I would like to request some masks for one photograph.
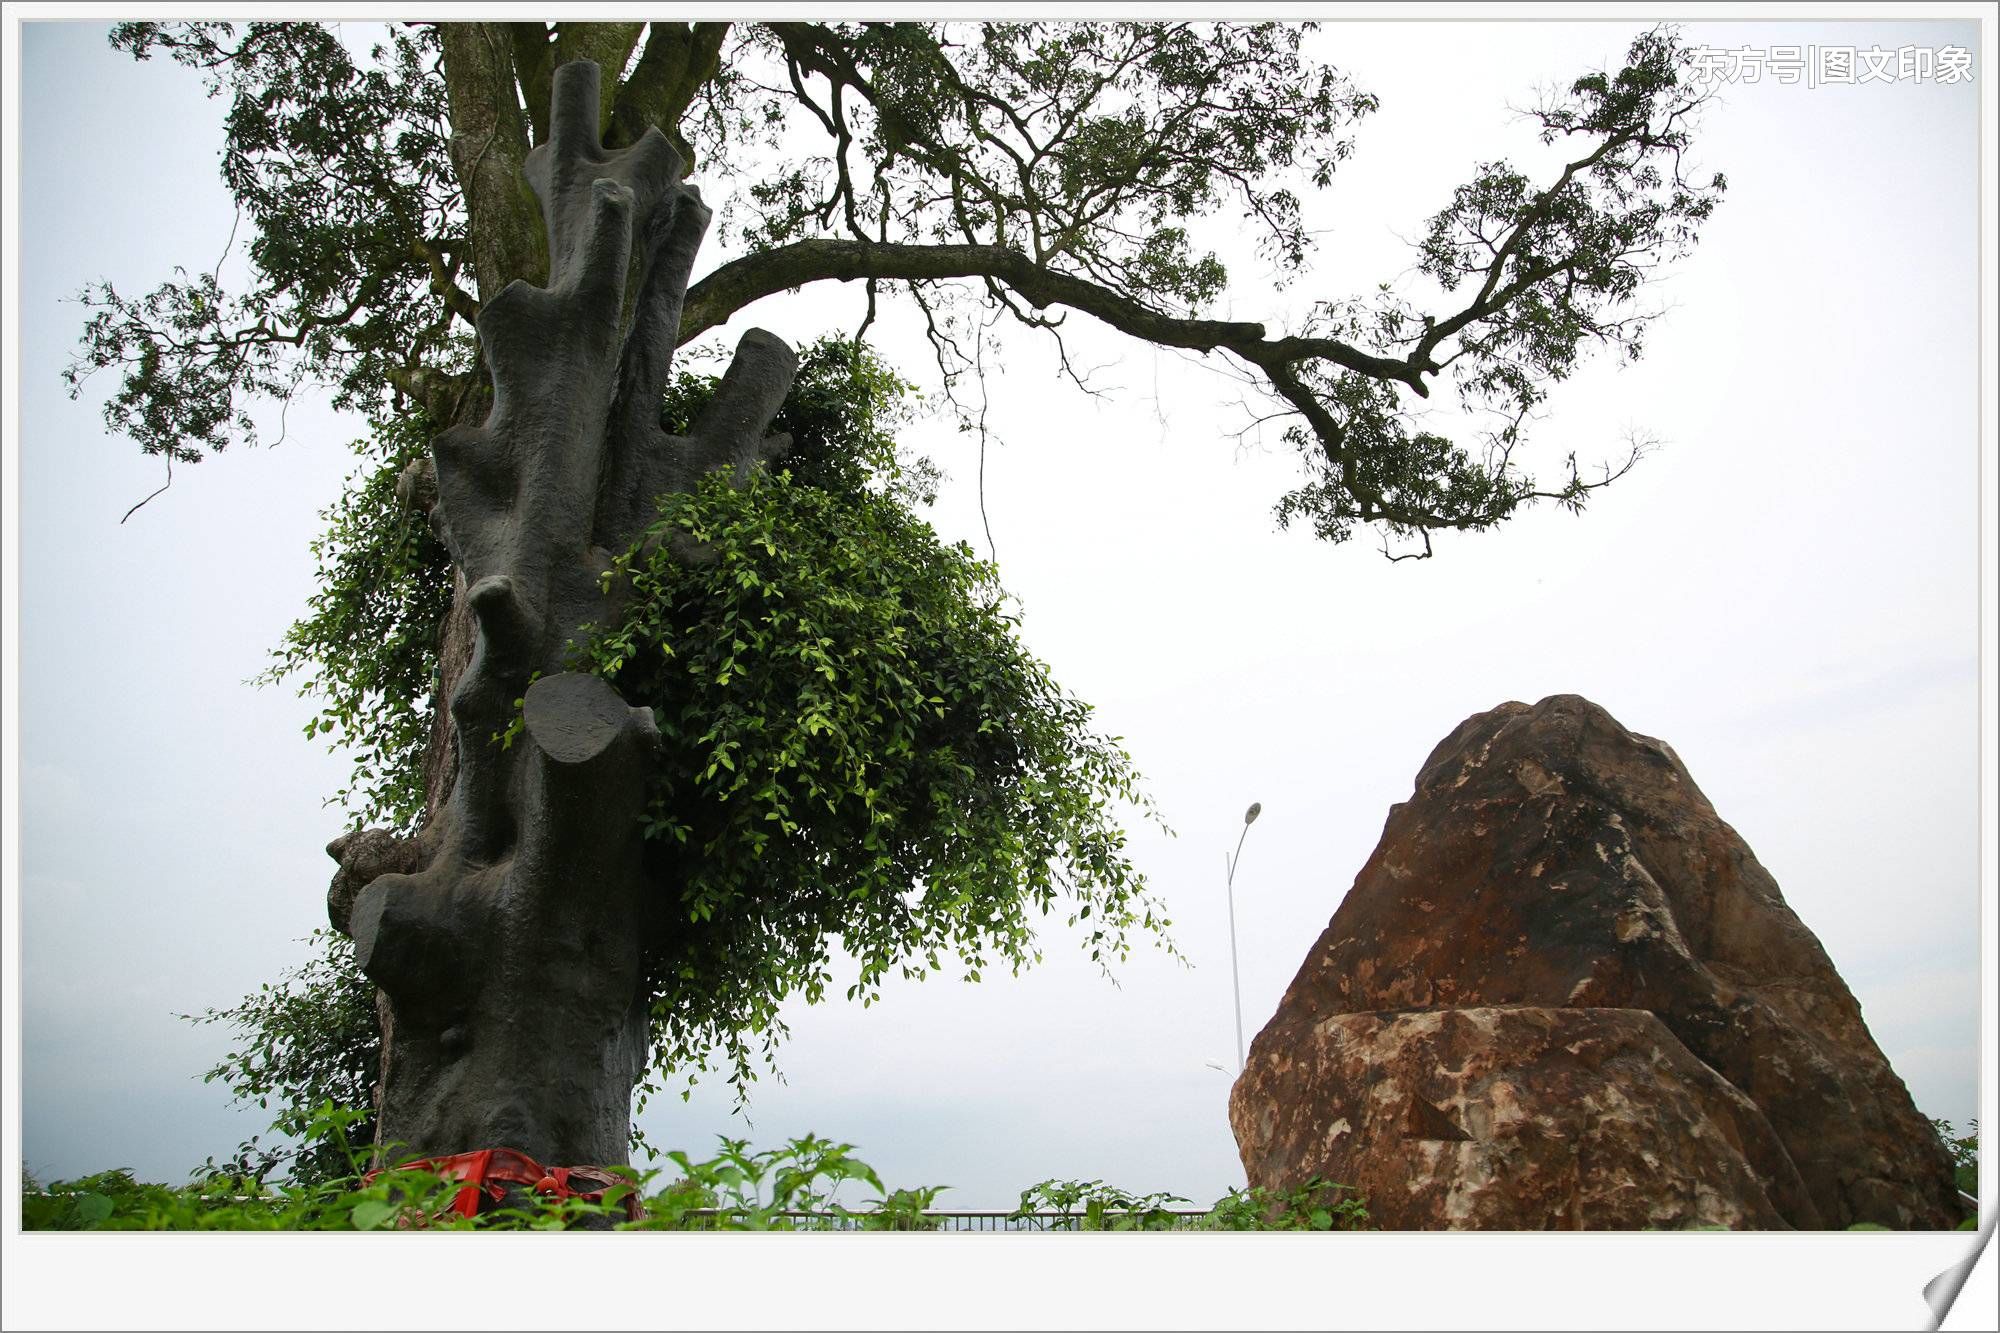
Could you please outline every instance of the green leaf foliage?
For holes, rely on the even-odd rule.
[[[840,90],[821,111],[833,138],[818,151],[792,154],[751,187],[739,236],[759,249],[833,229],[913,241],[1012,245],[1053,270],[1078,274],[1171,309],[1197,308],[1221,293],[1228,277],[1217,254],[1197,247],[1188,224],[1221,213],[1284,278],[1302,267],[1312,245],[1297,191],[1329,185],[1336,165],[1352,153],[1351,126],[1376,108],[1376,99],[1301,52],[1312,24],[1124,22],[776,23],[745,30],[744,44],[777,58],[798,75],[826,79]]]
[[[323,1116],[326,1106],[372,1106],[380,1062],[381,1033],[375,1005],[375,991],[355,963],[351,942],[330,930],[318,930],[306,942],[314,948],[308,961],[229,1007],[182,1017],[201,1025],[224,1023],[234,1029],[235,1047],[204,1074],[203,1082],[222,1081],[239,1101],[278,1111],[272,1128],[281,1141],[265,1145],[258,1136],[245,1141],[227,1164],[208,1163],[208,1172],[259,1180],[278,1174],[305,1186],[336,1178],[351,1169],[344,1139],[329,1135]],[[372,1114],[355,1122],[355,1135],[364,1140],[374,1137]]]
[[[1204,1230],[1358,1231],[1371,1229],[1367,1201],[1353,1187],[1315,1177],[1291,1191],[1273,1191],[1260,1186],[1232,1190],[1215,1204],[1203,1222]]]
[[[1127,954],[1133,932],[1162,933],[1168,924],[1126,856],[1120,805],[1151,811],[1126,754],[1090,728],[1090,707],[1062,691],[1022,645],[995,570],[962,545],[947,545],[906,504],[915,484],[880,429],[903,386],[851,343],[812,348],[794,402],[796,458],[781,471],[756,471],[739,487],[723,474],[662,500],[660,520],[616,568],[631,590],[626,616],[590,641],[581,661],[654,714],[664,741],[645,812],[661,921],[654,1012],[662,1066],[720,1048],[739,1083],[749,1076],[751,1033],[767,1057],[784,1031],[777,1005],[795,993],[817,1002],[833,979],[832,939],[859,964],[846,997],[870,1003],[891,971],[919,977],[955,954],[970,980],[997,963],[1015,971],[1036,959],[1033,922],[1062,906],[1101,965]],[[683,381],[668,408],[694,407],[692,386]]]
[[[1432,219],[1418,247],[1417,270],[1442,293],[1463,295],[1467,304],[1442,320],[1426,317],[1385,283],[1372,296],[1316,304],[1302,333],[1407,348],[1434,371],[1450,370],[1462,410],[1498,422],[1469,445],[1437,433],[1387,382],[1324,362],[1301,362],[1296,380],[1325,410],[1285,432],[1307,467],[1308,481],[1282,498],[1275,510],[1282,526],[1303,520],[1321,540],[1344,541],[1359,523],[1376,523],[1387,536],[1427,538],[1431,529],[1489,530],[1537,499],[1579,511],[1590,493],[1623,474],[1646,450],[1635,440],[1624,460],[1587,479],[1572,453],[1558,482],[1542,486],[1515,464],[1514,454],[1551,390],[1600,348],[1637,360],[1655,312],[1637,303],[1646,285],[1666,265],[1689,254],[1727,189],[1721,172],[1700,180],[1688,173],[1694,123],[1708,93],[1692,73],[1693,54],[1670,28],[1657,28],[1632,41],[1622,69],[1585,75],[1528,113],[1544,145],[1560,147],[1571,160],[1544,186],[1507,161],[1485,163]]]
[[[438,41],[434,26],[401,25],[362,62],[345,48],[336,25],[270,22],[158,24],[116,24],[110,41],[142,61],[160,53],[203,74],[210,96],[228,96],[222,177],[247,231],[252,280],[245,291],[229,291],[214,272],[184,270],[143,297],[128,297],[103,281],[80,294],[89,315],[77,360],[65,374],[73,393],[96,371],[113,370],[122,382],[103,410],[107,428],[135,439],[144,450],[191,464],[235,441],[256,442],[256,430],[244,400],[259,396],[284,399],[308,384],[330,388],[335,407],[380,410],[391,375],[419,361],[454,371],[469,365],[468,346],[432,301],[434,277],[450,283],[464,266],[463,210],[449,164],[445,88],[436,75]]]
[[[67,379],[74,394],[100,370],[118,377],[104,419],[147,451],[190,463],[256,434],[249,403],[320,385],[359,411],[421,404],[441,426],[478,416],[474,347],[478,299],[548,276],[538,208],[518,183],[519,166],[546,131],[551,60],[589,53],[606,61],[607,147],[623,146],[653,122],[715,183],[729,186],[718,231],[746,252],[690,292],[686,336],[717,327],[746,304],[822,281],[865,279],[870,322],[879,298],[907,297],[924,317],[945,392],[985,363],[962,349],[991,313],[1048,333],[1079,309],[1144,342],[1239,357],[1304,467],[1276,514],[1334,542],[1366,526],[1427,556],[1433,531],[1485,531],[1539,500],[1575,509],[1638,460],[1639,446],[1587,469],[1570,456],[1540,482],[1516,455],[1548,394],[1598,347],[1637,357],[1655,310],[1642,303],[1649,282],[1694,247],[1727,182],[1695,171],[1694,128],[1710,87],[1689,77],[1692,52],[1669,25],[1638,35],[1621,67],[1585,73],[1525,112],[1556,163],[1485,162],[1412,232],[1413,261],[1370,294],[1319,301],[1281,332],[1215,317],[1232,303],[1218,235],[1250,240],[1275,286],[1306,276],[1315,240],[1303,199],[1329,190],[1378,100],[1314,56],[1310,23],[812,21],[751,23],[406,25],[362,59],[332,25],[309,22],[119,23],[112,44],[142,60],[167,55],[229,99],[222,175],[245,224],[244,264],[188,270],[137,297],[99,281],[80,294],[89,317]],[[1448,371],[1461,413],[1421,410]]]
[[[427,455],[432,430],[420,411],[375,420],[371,435],[354,446],[364,461],[336,502],[321,515],[327,529],[311,544],[317,567],[308,613],[292,625],[257,684],[298,680],[298,692],[322,705],[304,727],[307,738],[327,737],[330,750],[344,747],[354,760],[349,784],[328,799],[347,808],[352,826],[377,825],[412,832],[425,811],[424,758],[433,734],[440,633],[451,604],[452,580],[448,555],[420,511],[398,499],[398,480],[408,465]]]
[[[1186,1197],[1159,1192],[1138,1196],[1098,1180],[1084,1181],[1048,1179],[1023,1191],[1012,1221],[1038,1220],[1052,1230],[1139,1231],[1175,1229],[1179,1222],[1172,1205],[1189,1203]]]
[[[1956,1187],[1961,1191],[1976,1198],[1978,1193],[1978,1159],[1979,1123],[1977,1119],[1971,1121],[1962,1129],[1949,1120],[1932,1118],[1931,1122],[1953,1161]]]
[[[1178,1230],[1190,1224],[1187,1214],[1172,1205],[1190,1202],[1181,1196],[1162,1193],[1138,1195],[1098,1180],[1083,1181],[1050,1179],[1025,1189],[1011,1220],[1058,1231],[1139,1231]],[[1351,1187],[1315,1177],[1292,1191],[1274,1191],[1262,1187],[1234,1188],[1192,1222],[1193,1229],[1208,1231],[1351,1231],[1371,1229],[1366,1200]]]
[[[301,1131],[316,1153],[345,1165],[321,1179],[272,1187],[260,1179],[209,1169],[181,1188],[138,1182],[129,1170],[114,1170],[43,1186],[23,1172],[22,1227],[27,1231],[197,1230],[208,1231],[539,1230],[598,1229],[688,1231],[936,1231],[946,1219],[934,1210],[944,1185],[889,1189],[851,1145],[809,1134],[770,1150],[754,1150],[746,1140],[721,1138],[716,1154],[703,1160],[678,1150],[664,1155],[672,1170],[609,1169],[622,1179],[598,1200],[534,1196],[503,1206],[485,1204],[474,1219],[451,1211],[461,1185],[414,1162],[372,1173],[355,1139],[365,1113],[321,1103],[306,1116]],[[1010,1220],[1016,1228],[1073,1231],[1245,1230],[1364,1230],[1369,1223],[1365,1204],[1349,1188],[1316,1180],[1285,1196],[1234,1189],[1204,1213],[1170,1207],[1187,1200],[1167,1193],[1135,1194],[1099,1182],[1046,1181],[1023,1192],[1022,1207]],[[857,1209],[839,1199],[851,1185],[873,1192]],[[629,1220],[624,1200],[637,1193],[640,1216]]]
[[[790,434],[792,443],[781,464],[797,484],[847,497],[870,491],[893,495],[906,501],[928,503],[934,499],[940,476],[929,460],[910,456],[899,446],[895,432],[912,418],[915,387],[880,360],[865,342],[827,335],[800,349],[794,385],[772,421],[771,432]],[[687,434],[711,399],[719,380],[715,375],[682,368],[671,379],[663,397],[660,425],[671,434]],[[692,358],[719,356],[720,348],[695,349]]]
[[[910,415],[910,387],[858,342],[826,337],[803,350],[794,390],[772,425],[794,438],[781,472],[758,472],[739,490],[718,474],[691,493],[668,496],[652,536],[619,562],[631,589],[626,616],[579,649],[581,663],[654,712],[666,742],[646,806],[661,945],[653,959],[658,1068],[702,1070],[718,1051],[740,1087],[753,1078],[753,1040],[767,1065],[785,1031],[777,1007],[794,993],[818,1001],[833,981],[833,940],[859,964],[846,996],[870,1003],[891,970],[918,976],[957,956],[968,979],[1035,961],[1033,922],[1063,906],[1091,958],[1104,966],[1126,955],[1134,932],[1164,933],[1168,924],[1125,856],[1120,806],[1151,812],[1126,754],[1090,728],[1090,707],[1062,691],[1024,647],[994,567],[943,541],[911,509],[935,494],[935,469],[899,451],[894,432]],[[416,413],[378,421],[354,487],[328,511],[329,531],[314,544],[321,586],[262,679],[294,680],[323,706],[306,728],[355,755],[354,777],[339,794],[353,821],[413,830],[424,812],[423,762],[433,723],[440,626],[450,607],[449,559],[420,515],[397,500],[396,479],[428,446],[427,422]],[[342,941],[282,984],[208,1017],[237,1023],[245,1051],[214,1071],[243,1097],[349,1101],[312,1069],[360,1068],[357,1043],[378,1041],[366,984]],[[709,401],[719,378],[683,370],[664,395],[662,426],[682,432]],[[302,1065],[311,1009],[338,990],[355,1019],[328,1025],[312,1066]],[[345,1090],[369,1088],[373,1064]]]

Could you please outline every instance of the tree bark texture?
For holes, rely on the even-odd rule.
[[[477,326],[494,397],[483,424],[451,426],[435,439],[436,520],[460,576],[474,628],[470,654],[450,691],[449,720],[457,763],[438,775],[451,786],[421,835],[406,844],[361,833],[329,848],[343,866],[329,897],[330,916],[353,937],[360,966],[382,990],[386,1011],[378,1145],[383,1152],[431,1156],[494,1147],[512,1147],[548,1164],[612,1164],[627,1159],[631,1094],[649,1059],[641,828],[645,772],[659,741],[649,709],[631,707],[602,679],[564,671],[567,646],[618,620],[628,589],[607,574],[653,519],[657,498],[720,468],[742,475],[789,443],[764,434],[796,370],[792,349],[761,329],[746,333],[711,407],[688,438],[665,436],[657,418],[690,271],[710,218],[673,147],[656,128],[617,152],[599,140],[607,113],[596,63],[577,59],[552,72],[547,139],[519,160],[520,177],[539,202],[547,263],[546,286],[518,279],[484,298]],[[447,42],[446,61],[507,60],[509,36],[466,24]],[[523,141],[509,106],[481,126],[496,145]],[[463,172],[478,178],[491,163],[469,140]],[[495,243],[526,253],[517,234]]]

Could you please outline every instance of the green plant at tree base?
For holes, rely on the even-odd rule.
[[[273,1186],[256,1176],[207,1171],[193,1183],[178,1188],[136,1181],[129,1170],[114,1170],[40,1187],[24,1172],[22,1202],[23,1230],[134,1230],[273,1231],[368,1230],[445,1213],[458,1188],[456,1183],[422,1170],[393,1171],[368,1182],[362,1179],[363,1151],[351,1133],[368,1120],[365,1112],[323,1105],[305,1118],[299,1129],[314,1157],[341,1157],[348,1170],[310,1183]],[[288,1123],[280,1122],[280,1132],[294,1132]]]
[[[322,1106],[371,1106],[380,1063],[381,1034],[373,987],[355,965],[351,941],[330,930],[316,930],[304,942],[313,949],[306,962],[228,1008],[180,1016],[196,1024],[226,1024],[235,1030],[235,1046],[203,1075],[203,1082],[222,1081],[239,1101],[278,1111],[272,1127],[280,1142],[267,1144],[257,1135],[242,1143],[227,1163],[208,1162],[205,1173],[266,1180],[275,1173],[306,1187],[346,1175],[352,1167],[342,1144],[327,1135],[310,1133]],[[372,1113],[350,1128],[355,1139],[365,1143],[375,1136]]]
[[[578,1229],[746,1231],[821,1230],[903,1231],[937,1229],[939,1218],[927,1214],[946,1186],[888,1189],[850,1145],[806,1134],[772,1150],[754,1151],[745,1140],[723,1137],[717,1154],[702,1161],[678,1150],[664,1155],[678,1174],[614,1168],[623,1181],[595,1200],[534,1197],[466,1219],[451,1210],[462,1184],[417,1166],[367,1173],[368,1149],[355,1136],[367,1123],[367,1113],[322,1103],[305,1118],[299,1133],[316,1158],[344,1160],[347,1171],[308,1183],[271,1184],[256,1176],[209,1170],[182,1188],[139,1182],[125,1169],[42,1185],[23,1172],[22,1227],[28,1231],[207,1230],[557,1230]],[[1346,1187],[1317,1180],[1285,1196],[1234,1189],[1193,1223],[1200,1230],[1358,1230],[1367,1227],[1366,1205]],[[1051,1180],[1023,1190],[1017,1220],[1038,1212],[1060,1212],[1065,1220],[1052,1229],[1082,1231],[1156,1231],[1183,1225],[1188,1215],[1171,1210],[1184,1197],[1163,1193],[1137,1195],[1097,1182]],[[871,1188],[875,1196],[856,1209],[839,1201],[839,1191],[854,1181]],[[628,1220],[625,1200],[636,1191],[644,1201],[640,1220]]]
[[[655,1189],[665,1172],[616,1171],[628,1182],[608,1190],[601,1201],[543,1199],[465,1219],[449,1211],[459,1183],[423,1170],[404,1168],[363,1179],[368,1154],[354,1136],[368,1114],[321,1104],[298,1130],[315,1159],[345,1161],[348,1171],[307,1184],[269,1185],[259,1177],[206,1169],[195,1182],[179,1188],[137,1182],[129,1170],[113,1170],[43,1186],[23,1171],[23,1230],[370,1230],[391,1227],[438,1229],[566,1229],[587,1225],[659,1230],[932,1230],[939,1219],[926,1215],[945,1186],[888,1190],[874,1169],[854,1155],[854,1145],[808,1135],[778,1148],[754,1152],[746,1141],[723,1137],[717,1155],[700,1161],[679,1150],[664,1155],[679,1173]],[[1191,1222],[1192,1229],[1208,1231],[1354,1231],[1371,1229],[1366,1200],[1351,1187],[1316,1177],[1290,1192],[1234,1188]],[[1012,1221],[1056,1213],[1052,1231],[1155,1231],[1182,1226],[1189,1216],[1171,1206],[1188,1200],[1168,1193],[1137,1194],[1104,1183],[1050,1178],[1023,1191]],[[1972,1164],[1977,1132],[1961,1135],[1947,1122],[1936,1122],[1964,1166]],[[836,1197],[845,1184],[859,1181],[878,1196],[861,1208],[849,1208]],[[627,1222],[624,1199],[635,1191],[645,1200],[642,1220]],[[1886,1231],[1880,1224],[1861,1223],[1849,1231]]]

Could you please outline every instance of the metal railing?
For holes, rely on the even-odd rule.
[[[926,1210],[912,1218],[909,1226],[900,1229],[949,1232],[1070,1232],[1082,1230],[1085,1219],[1081,1213],[1037,1212],[1021,1213],[1010,1210]],[[782,1210],[762,1215],[773,1229],[809,1231],[858,1231],[866,1229],[871,1214],[796,1210]],[[1155,1223],[1146,1230],[1196,1231],[1208,1210],[1153,1210],[1149,1215]],[[728,1229],[726,1219],[740,1215],[740,1210],[700,1209],[684,1212],[679,1220],[687,1230]],[[1103,1230],[1114,1230],[1127,1215],[1108,1211],[1102,1218]]]

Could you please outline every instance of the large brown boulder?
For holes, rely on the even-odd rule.
[[[1237,1129],[1246,1160],[1258,1159],[1266,1176],[1300,1183],[1317,1174],[1354,1187],[1369,1201],[1376,1225],[1395,1227],[1637,1229],[1700,1226],[1774,1228],[1813,1214],[1813,1205],[1781,1144],[1754,1103],[1674,1039],[1655,1015],[1636,1009],[1487,1007],[1335,1015],[1316,1025],[1311,1051],[1295,1057],[1267,1052],[1259,1068],[1266,1099]],[[1315,1135],[1296,1111],[1309,1107]]]
[[[1626,731],[1601,708],[1577,696],[1553,696],[1532,707],[1514,702],[1468,719],[1438,746],[1262,1033],[1231,1096],[1230,1115],[1251,1184],[1289,1190],[1311,1177],[1403,1183],[1370,1193],[1371,1212],[1383,1227],[1657,1226],[1722,1218],[1734,1225],[1953,1227],[1962,1215],[1946,1150],[1870,1037],[1852,993],[1741,838],[1720,819],[1667,745]],[[1378,1117],[1407,1117],[1419,1097],[1473,1138],[1421,1160],[1396,1150],[1409,1174],[1384,1176],[1375,1158],[1403,1132]],[[1403,1013],[1533,1007],[1482,1029],[1455,1024],[1414,1045]],[[1532,1154],[1488,1140],[1502,1087],[1538,1145]],[[1548,1035],[1579,1019],[1549,1017],[1549,1009],[1599,1011],[1580,1049]],[[1518,1207],[1506,1210],[1474,1178],[1506,1180]],[[1727,1185],[1726,1202],[1688,1202]],[[1672,1168],[1638,1170],[1647,1154]]]

